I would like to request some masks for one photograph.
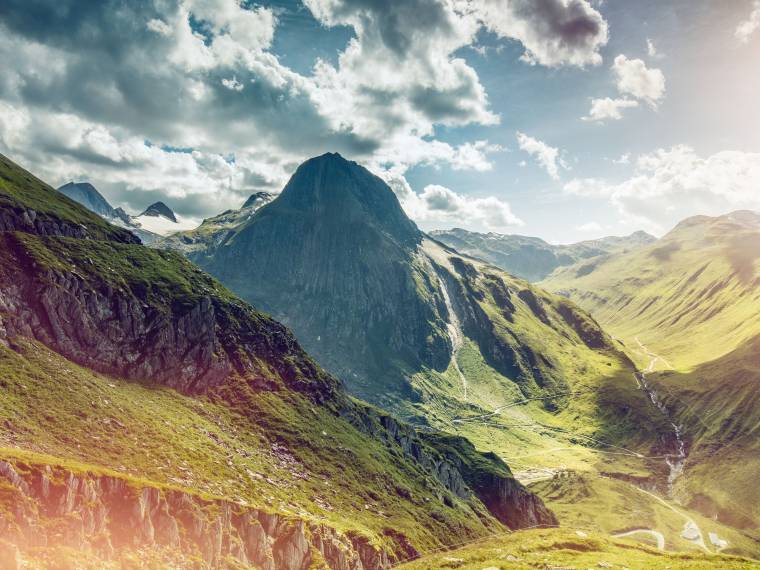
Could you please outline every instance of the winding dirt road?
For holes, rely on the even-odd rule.
[[[631,536],[639,534],[643,534],[651,536],[656,540],[658,550],[665,550],[665,539],[664,535],[660,532],[652,529],[640,528],[642,529],[636,529],[626,532],[613,535],[613,537],[618,538],[622,538]]]

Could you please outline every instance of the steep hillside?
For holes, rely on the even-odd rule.
[[[678,491],[684,503],[712,518],[746,530],[760,539],[760,492],[755,482],[760,465],[760,347],[760,337],[756,337],[730,353],[687,371],[663,371],[652,376],[652,383],[668,408],[672,410],[689,441],[689,457],[685,476]]]
[[[539,238],[517,235],[507,235],[495,233],[484,234],[455,228],[451,230],[432,231],[431,236],[462,253],[482,259],[514,275],[533,281],[539,281],[559,267],[571,265],[579,261],[610,253],[629,251],[654,242],[656,238],[641,231],[622,237],[613,236],[565,245],[553,245]]]
[[[0,365],[3,391],[0,400],[0,561],[61,566],[65,560],[92,560],[92,567],[102,567],[109,561],[135,565],[285,568],[387,568],[392,560],[459,540],[509,528],[555,523],[541,502],[516,482],[506,464],[495,456],[479,453],[464,439],[430,433],[420,434],[389,416],[344,395],[336,380],[321,370],[302,350],[286,328],[250,307],[177,254],[141,247],[132,235],[110,225],[3,158],[0,170],[0,293]]]
[[[706,514],[757,534],[760,525],[760,494],[752,481],[760,465],[757,436],[760,414],[760,369],[757,350],[760,340],[760,278],[757,271],[760,254],[760,214],[742,211],[714,218],[702,216],[685,220],[656,244],[622,256],[612,256],[557,271],[544,284],[583,305],[612,332],[625,341],[630,354],[654,371],[646,376],[660,400],[682,430],[689,458],[675,491],[682,501]]]
[[[701,216],[685,220],[655,244],[621,255],[613,255],[559,270],[543,283],[547,288],[567,296],[594,315],[606,328],[635,347],[636,336],[652,351],[663,356],[660,367],[689,368],[728,353],[760,333],[760,279],[756,272],[760,251],[760,214],[742,211],[714,218]]]

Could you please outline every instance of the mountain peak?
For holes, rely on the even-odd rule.
[[[139,216],[151,216],[158,217],[158,216],[166,218],[176,223],[178,222],[174,213],[167,205],[160,201],[159,201],[152,204],[144,211]]]
[[[92,211],[102,216],[111,216],[114,210],[110,204],[98,191],[90,182],[74,182],[72,181],[58,188],[58,191]]]
[[[405,214],[395,194],[384,181],[356,162],[347,160],[337,153],[327,153],[308,160],[300,165],[280,195],[268,209],[288,210],[320,216],[342,226],[358,223],[373,226],[401,241],[419,241],[421,233],[416,226]]]
[[[263,191],[259,191],[261,192],[256,192],[250,195],[248,199],[244,203],[240,209],[250,208],[256,206],[260,206],[263,201],[265,203],[271,201],[274,197],[271,193]]]

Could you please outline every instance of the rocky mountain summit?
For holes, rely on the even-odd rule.
[[[177,219],[174,213],[167,205],[160,201],[158,201],[147,207],[139,216],[163,217],[177,224]]]
[[[425,398],[413,378],[420,373],[444,373],[454,359],[459,335],[473,342],[485,361],[528,396],[568,388],[561,357],[539,343],[526,329],[558,337],[557,348],[571,338],[576,351],[613,350],[608,338],[593,321],[573,307],[523,282],[465,257],[422,233],[403,211],[395,195],[383,181],[359,165],[331,152],[303,163],[276,199],[215,241],[186,254],[241,296],[293,328],[301,343],[358,396],[390,408]]]
[[[139,237],[142,242],[147,244],[158,240],[163,236],[192,227],[194,224],[178,218],[174,212],[164,203],[159,201],[152,204],[137,216],[129,215],[123,208],[114,208],[94,186],[87,182],[70,182],[58,188],[58,191],[100,216],[112,224],[127,229]]]
[[[114,217],[116,211],[108,202],[97,190],[93,185],[87,182],[70,182],[58,188],[58,191],[86,207],[88,209],[105,218]]]

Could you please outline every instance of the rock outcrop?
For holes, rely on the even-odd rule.
[[[244,304],[213,293],[214,283],[179,256],[145,249],[143,264],[160,263],[167,254],[174,257],[169,263],[183,264],[194,281],[179,299],[173,291],[153,292],[150,284],[119,279],[109,281],[108,259],[87,255],[88,250],[94,252],[94,245],[82,250],[82,257],[67,267],[56,263],[44,264],[44,257],[56,254],[47,248],[58,248],[75,257],[80,251],[75,243],[62,244],[42,238],[5,233],[1,237],[4,256],[0,263],[0,335],[12,338],[15,334],[37,339],[73,361],[98,371],[133,379],[148,379],[188,393],[202,393],[216,387],[233,374],[244,377],[253,385],[262,387],[282,381],[291,388],[313,392],[317,398],[331,393],[337,385],[308,358],[286,328]],[[110,248],[110,255],[130,254]]]
[[[513,476],[508,466],[496,454],[478,452],[466,438],[434,432],[419,431],[389,415],[369,407],[343,408],[343,416],[361,430],[391,445],[398,445],[405,455],[411,458],[433,476],[452,494],[462,499],[476,498],[483,503],[494,517],[511,529],[559,525],[555,515],[545,507],[540,498],[526,490]],[[448,497],[438,496],[439,501],[446,502]]]
[[[382,570],[390,567],[390,559],[387,553],[372,546],[364,537],[339,533],[330,527],[259,510],[227,501],[203,498],[180,490],[159,488],[116,476],[73,471],[47,465],[21,464],[0,460],[0,480],[9,489],[0,499],[0,536],[14,547],[0,548],[0,561],[21,562],[34,548],[60,546],[83,552],[104,561],[118,560],[123,553],[154,549],[163,557],[184,561],[183,567],[204,568],[228,567],[232,560],[242,567],[264,570],[305,570],[324,564],[334,570]]]

